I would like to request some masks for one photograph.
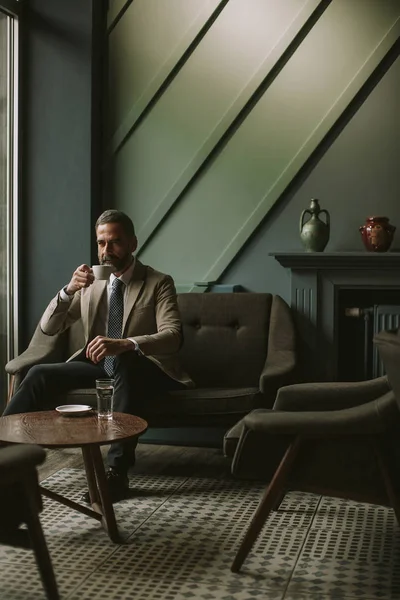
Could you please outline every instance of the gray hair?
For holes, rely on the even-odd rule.
[[[121,224],[123,228],[125,233],[130,237],[135,237],[135,230],[134,225],[130,217],[123,212],[118,210],[112,209],[108,209],[101,214],[97,220],[95,226],[95,230],[97,231],[98,226],[109,223],[117,223]]]

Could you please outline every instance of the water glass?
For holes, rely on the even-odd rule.
[[[115,380],[110,378],[105,379],[97,379],[96,382],[97,406],[98,419],[104,419],[111,420],[113,417],[113,408],[114,388],[114,384]]]

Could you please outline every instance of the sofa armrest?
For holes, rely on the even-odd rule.
[[[37,364],[52,363],[62,361],[61,353],[55,349],[49,349],[49,347],[36,346],[30,347],[18,356],[8,362],[5,366],[6,372],[12,375],[15,375]]]
[[[383,395],[389,391],[390,387],[386,376],[371,380],[359,382],[331,382],[309,383],[296,384],[283,387],[279,389],[273,408],[280,411],[325,411],[338,410],[360,405],[371,401]]]
[[[53,350],[49,350],[49,348],[42,348],[38,345],[33,348],[28,348],[18,356],[17,356],[8,362],[5,367],[7,373],[11,375],[15,375],[32,367],[40,364],[57,362],[62,360],[60,353]]]
[[[259,380],[260,390],[264,397],[268,396],[268,406],[271,407],[275,399],[276,393],[279,388],[292,382],[297,364],[296,355],[296,338],[294,325],[291,310],[284,300],[279,296],[274,296],[272,301],[268,340],[268,351],[264,367]]]
[[[277,351],[272,355],[269,354],[266,361],[262,372],[260,376],[260,382],[259,382],[261,393],[268,396],[273,388],[274,391],[274,396],[273,400],[275,400],[276,391],[283,385],[288,384],[291,380],[296,368],[296,353],[292,350],[280,350],[282,351]]]
[[[38,325],[27,349],[18,356],[8,362],[5,367],[6,372],[12,375],[20,374],[26,371],[31,367],[37,364],[60,362],[65,361],[65,353],[67,333],[51,336],[44,334]]]

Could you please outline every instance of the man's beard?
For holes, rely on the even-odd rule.
[[[111,267],[112,265],[117,273],[125,269],[130,264],[132,259],[132,255],[130,253],[120,258],[108,256],[107,255],[102,258],[100,262],[101,265],[109,264]]]

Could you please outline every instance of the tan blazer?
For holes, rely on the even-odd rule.
[[[123,322],[123,338],[134,337],[142,352],[172,378],[190,387],[194,386],[193,382],[180,366],[177,354],[182,342],[182,329],[175,288],[172,278],[149,267],[137,260],[126,292]],[[50,303],[44,313],[40,323],[42,331],[48,335],[55,335],[65,330],[74,322],[81,318],[84,331],[85,345],[71,356],[68,360],[73,359],[83,351],[89,341],[95,337],[99,307],[106,293],[107,281],[95,280],[93,284],[75,293],[71,302],[62,302],[59,293]]]

